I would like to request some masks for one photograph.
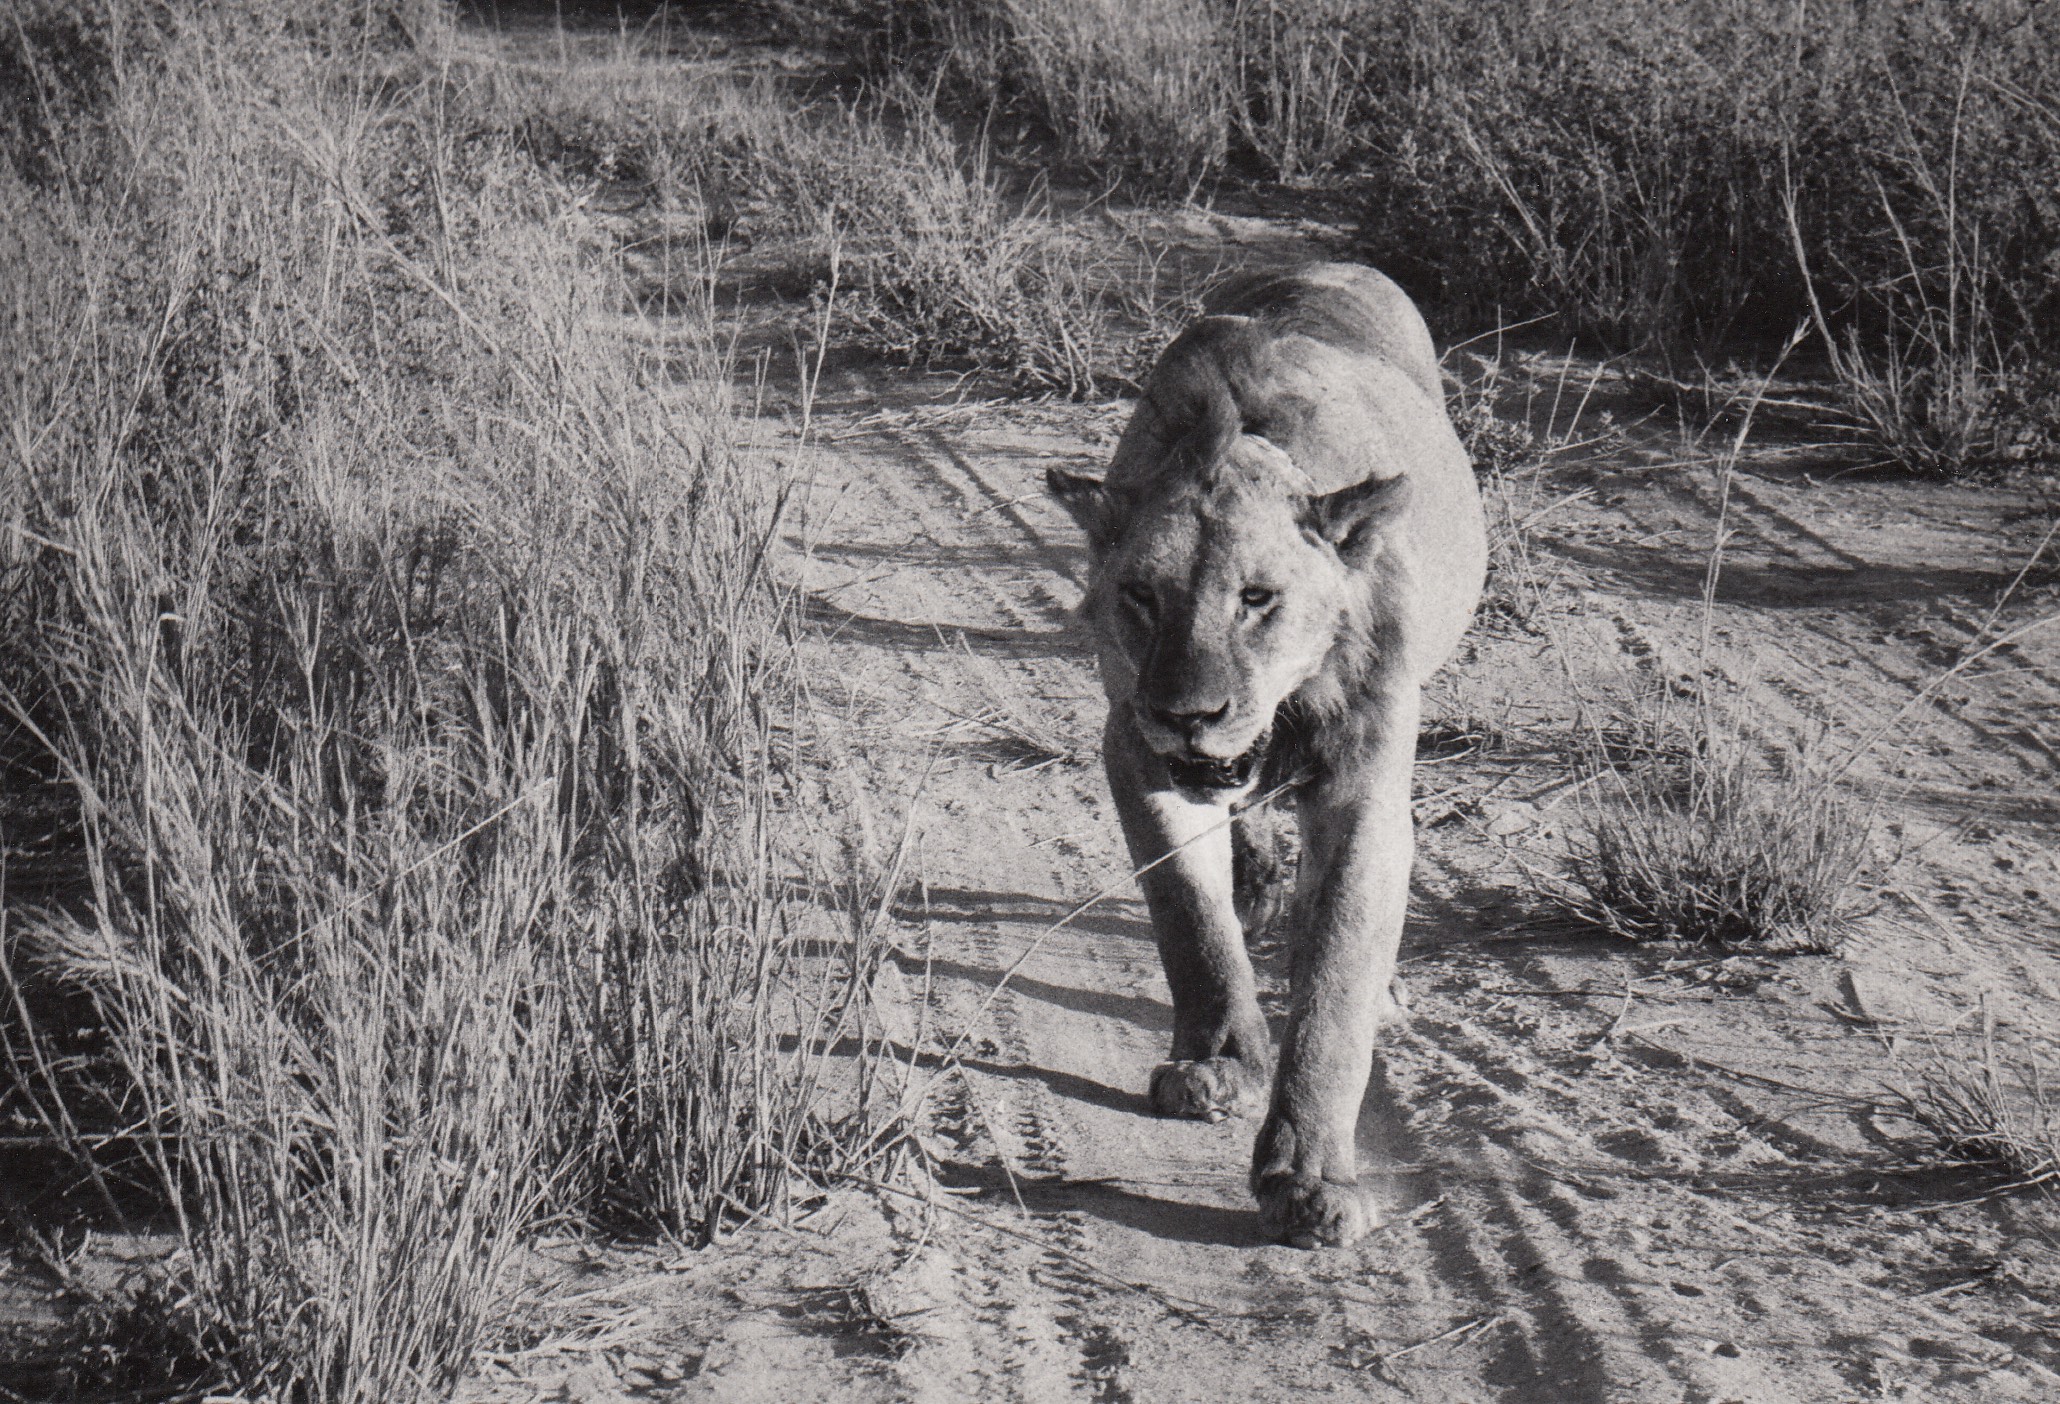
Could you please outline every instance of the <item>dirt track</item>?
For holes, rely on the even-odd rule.
[[[1272,1399],[1330,1390],[1448,1400],[2051,1399],[2060,1388],[2052,1325],[2060,1288],[2037,1206],[1904,1171],[1906,1128],[1876,1113],[1883,1085],[1909,1084],[1934,1049],[1962,1049],[1978,1002],[2007,1030],[2042,1039],[2054,1029],[2060,934],[2053,744],[2060,736],[2060,639],[2033,635],[1889,727],[1874,779],[1903,771],[1884,804],[1883,851],[1909,850],[1878,879],[1879,904],[1846,960],[1639,950],[1524,923],[1525,866],[1549,865],[1565,794],[1562,738],[1574,693],[1607,698],[1688,670],[1697,648],[1714,476],[1706,466],[1645,467],[1629,445],[1560,469],[1524,502],[1563,502],[1532,534],[1551,585],[1528,631],[1492,616],[1435,694],[1419,776],[1422,859],[1404,959],[1414,1021],[1384,1052],[1361,1121],[1362,1146],[1392,1222],[1355,1250],[1312,1254],[1262,1243],[1243,1180],[1253,1126],[1155,1120],[1141,1093],[1170,1036],[1170,1009],[1139,900],[1128,885],[1055,934],[1049,924],[1120,873],[1120,843],[1095,754],[1102,705],[1091,662],[1068,627],[1085,560],[1069,523],[1034,490],[1045,457],[1103,456],[1119,411],[985,408],[856,415],[880,390],[854,383],[828,419],[808,580],[828,691],[917,814],[911,890],[896,935],[912,1038],[935,1049],[970,1029],[963,1073],[940,1081],[928,1130],[953,1211],[897,1223],[900,1248],[869,1260],[871,1328],[896,1334],[894,1348],[817,1358],[848,1398]],[[1890,720],[1972,638],[2044,529],[2047,510],[2020,494],[1873,483],[1820,487],[1767,470],[1738,479],[1715,626],[1729,686],[1776,736],[1824,707],[1852,735]],[[2022,586],[1988,637],[2052,607],[2051,572]],[[758,1367],[704,1374],[708,1397],[728,1397],[781,1354],[760,1344]],[[1259,960],[1277,1006],[1285,961],[1268,945]],[[1035,945],[1020,972],[974,1023],[999,976]]]

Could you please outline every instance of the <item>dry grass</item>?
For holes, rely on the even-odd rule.
[[[1867,327],[1848,323],[1837,331],[1821,297],[1794,198],[1789,200],[1788,217],[1794,257],[1809,300],[1810,320],[1840,394],[1851,433],[1873,460],[1925,476],[1946,476],[2060,452],[2060,417],[2041,403],[2034,344],[2013,330],[2033,315],[2028,307],[2004,305],[2017,292],[1998,272],[1988,229],[1962,205],[1963,123],[1972,70],[1962,69],[1962,91],[1943,153],[1928,152],[1899,96],[1895,103],[1901,122],[1889,171],[1900,189],[1892,196],[1886,177],[1876,176],[1877,221],[1892,234],[1899,259],[1858,296]],[[2045,119],[2060,140],[2060,105],[2035,104],[2032,116]]]
[[[1236,75],[1231,100],[1236,134],[1275,179],[1293,182],[1322,174],[1360,147],[1362,138],[1353,114],[1373,58],[1353,31],[1360,0],[1239,0],[1230,25]]]
[[[484,116],[557,173],[640,207],[649,231],[637,241],[641,258],[678,243],[689,251],[666,266],[693,265],[695,249],[719,242],[762,288],[805,304],[798,320],[897,365],[976,371],[1013,392],[1084,397],[1133,383],[1190,303],[1179,289],[1162,286],[1155,263],[1111,221],[1092,209],[1061,216],[1039,186],[1011,186],[993,167],[982,139],[962,139],[936,110],[934,91],[905,81],[886,83],[860,103],[806,99],[768,80],[690,75],[626,42],[612,63],[499,75],[479,99]]]
[[[2055,454],[2054,357],[2060,353],[2060,208],[2046,175],[2060,162],[2060,22],[2038,6],[2005,17],[1935,0],[1888,9],[1842,0],[1771,20],[1744,0],[1707,0],[1662,11],[1620,0],[1542,7],[1469,5],[1457,0],[1257,0],[1114,21],[1108,0],[937,0],[892,7],[786,0],[812,35],[839,23],[876,72],[929,74],[962,116],[1017,139],[1027,159],[1047,161],[1053,143],[1093,182],[1182,195],[1216,180],[1314,181],[1359,206],[1360,250],[1456,328],[1533,315],[1612,349],[1769,351],[1815,306],[1856,415],[1931,470],[2000,452],[2007,461]]]
[[[1719,671],[1714,646],[1718,588],[1731,535],[1731,507],[1740,456],[1782,363],[1805,335],[1800,328],[1742,405],[1731,442],[1713,465],[1716,513],[1702,581],[1699,643],[1692,690],[1678,698],[1672,682],[1604,722],[1582,698],[1572,760],[1580,823],[1569,837],[1563,872],[1544,883],[1549,898],[1580,921],[1629,939],[1758,946],[1779,951],[1836,951],[1852,919],[1874,812],[1853,802],[1841,784],[1853,758],[1832,762],[1822,735],[1782,745],[1762,739],[1721,702],[1711,678]]]
[[[1581,824],[1569,840],[1564,875],[1545,888],[1560,906],[1582,922],[1627,939],[1758,946],[1785,951],[1836,951],[1854,914],[1857,878],[1866,854],[1868,815],[1848,801],[1807,751],[1764,759],[1761,747],[1708,705],[1668,707],[1662,700],[1619,726],[1591,728],[1573,759]]]
[[[843,0],[790,0],[784,5],[798,32],[820,38],[825,21],[865,37],[879,72],[903,71],[912,57],[968,112],[989,112],[1004,104],[1034,124],[1076,162],[1130,172],[1154,189],[1183,192],[1214,169],[1224,155],[1231,116],[1230,53],[1223,18],[1211,9],[1168,0],[929,0],[889,9]]]
[[[1069,222],[1056,219],[1039,191],[1011,196],[994,177],[982,147],[964,153],[944,123],[927,107],[905,108],[899,136],[888,137],[878,125],[857,127],[857,147],[837,162],[841,182],[826,220],[827,256],[843,259],[850,282],[842,303],[831,303],[858,343],[897,364],[972,368],[997,375],[1019,391],[1084,397],[1137,383],[1185,304],[1162,293],[1151,265],[1136,256],[1124,257],[1112,226],[1088,216]],[[818,277],[827,297],[835,280]]]
[[[1924,1140],[1923,1157],[1927,1164],[1963,1169],[1989,1176],[2011,1189],[2050,1188],[2060,1180],[2060,1109],[2052,1101],[2050,1068],[2034,1053],[2024,1048],[2012,1053],[2000,1047],[1992,1015],[1984,1008],[1979,1045],[1971,1054],[1936,1052],[1913,1086],[1890,1095],[1887,1111],[1916,1128]]]
[[[1527,633],[1539,633],[1548,617],[1555,566],[1533,544],[1533,533],[1554,515],[1592,495],[1592,488],[1556,489],[1551,478],[1553,468],[1618,442],[1621,432],[1608,412],[1588,413],[1601,370],[1576,380],[1569,358],[1549,378],[1533,374],[1502,348],[1498,335],[1492,355],[1455,348],[1445,356],[1446,406],[1478,475],[1488,522],[1489,562],[1482,613]]]
[[[698,1240],[782,1201],[797,1177],[876,1143],[864,1000],[870,957],[805,904],[808,795],[788,641],[792,610],[766,570],[781,503],[777,475],[745,453],[711,323],[624,321],[628,275],[569,190],[468,114],[475,77],[427,53],[179,9],[113,10],[115,32],[51,7],[0,39],[78,119],[18,137],[0,168],[8,384],[0,482],[0,686],[18,762],[59,780],[81,883],[14,899],[4,935],[6,1114],[71,1161],[110,1215],[175,1237],[117,1316],[108,1376],[160,1374],[253,1396],[370,1401],[440,1397],[506,1304],[511,1257],[539,1222],[601,1224]]]
[[[1724,0],[1665,11],[1601,0],[1550,10],[1484,10],[1440,0],[1366,9],[1367,45],[1377,57],[1359,116],[1371,154],[1373,249],[1415,285],[1486,315],[1552,314],[1562,326],[1622,347],[1730,339],[1772,344],[1807,312],[1807,290],[1791,256],[1784,193],[1769,172],[1790,171],[1813,266],[1836,289],[1828,310],[1873,341],[1882,335],[1868,297],[1903,274],[1905,241],[1928,253],[1941,245],[1948,217],[1988,250],[1986,295],[2011,314],[2004,336],[2040,340],[2039,311],[2060,292],[2046,263],[2055,235],[2039,172],[2052,166],[2055,134],[2033,128],[1999,87],[1966,88],[1963,64],[2050,101],[2060,36],[2047,19],[1985,29],[1944,3],[1908,6],[1892,17],[1856,4],[1813,7],[1776,26]],[[1949,217],[1916,175],[1955,170],[1956,200]]]
[[[1051,714],[1051,704],[1033,694],[1002,665],[977,653],[962,632],[958,642],[975,703],[969,712],[958,714],[938,735],[969,732],[978,738],[977,751],[1002,770],[1032,772],[1054,765],[1077,763],[1077,743]]]
[[[1219,9],[1171,0],[929,0],[888,10],[844,0],[787,0],[782,6],[797,37],[819,38],[826,20],[868,43],[878,72],[906,72],[912,59],[959,108],[970,113],[1008,112],[1078,169],[1122,178],[1151,192],[1183,197],[1217,174],[1233,150],[1248,151],[1276,178],[1293,181],[1325,170],[1362,145],[1353,122],[1369,57],[1357,34],[1361,0],[1245,0]]]
[[[1489,552],[1484,593],[1479,608],[1483,619],[1500,621],[1525,634],[1541,634],[1553,615],[1555,582],[1562,567],[1558,560],[1536,546],[1534,532],[1565,507],[1593,494],[1588,487],[1554,493],[1542,473],[1534,471],[1497,477],[1483,485],[1483,503],[1487,518]]]

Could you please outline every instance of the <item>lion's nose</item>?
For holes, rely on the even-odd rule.
[[[1212,709],[1152,706],[1151,711],[1154,719],[1169,729],[1190,735],[1204,727],[1222,720],[1227,714],[1230,705],[1226,702]]]

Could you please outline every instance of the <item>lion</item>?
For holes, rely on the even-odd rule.
[[[1444,409],[1435,347],[1418,309],[1390,279],[1368,267],[1332,262],[1236,281],[1164,350],[1102,479],[1050,469],[1047,485],[1087,535],[1091,567],[1080,616],[1093,632],[1109,706],[1104,739],[1107,776],[1175,1005],[1171,1058],[1151,1074],[1149,1100],[1159,1115],[1217,1120],[1264,1109],[1249,1180],[1269,1236],[1302,1247],[1351,1244],[1376,1222],[1357,1180],[1355,1128],[1380,1028],[1401,1013],[1393,985],[1414,850],[1410,784],[1424,682],[1458,647],[1483,588],[1487,537],[1471,464]],[[1303,848],[1287,918],[1292,991],[1276,1070],[1244,937],[1266,918],[1271,850],[1228,819],[1242,805],[1285,789],[1296,803]]]

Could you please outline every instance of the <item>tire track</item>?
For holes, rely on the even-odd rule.
[[[1760,1349],[1782,1344],[1735,1310],[1713,1312],[1708,1290],[1690,1282],[1725,1278],[1713,1266],[1719,1249],[1733,1234],[1693,1199],[1652,1187],[1651,1176],[1667,1171],[1648,1154],[1629,1151],[1585,1123],[1633,1125],[1555,1078],[1531,1079],[1510,1064],[1524,1060],[1521,1049],[1476,1030],[1423,1021],[1467,1046],[1459,1053],[1433,1038],[1411,1041],[1427,1055],[1405,1074],[1425,1103],[1445,1106],[1482,1143],[1462,1168],[1447,1169],[1447,1192],[1473,1211],[1444,1217],[1444,1240],[1432,1246],[1447,1268],[1482,1278],[1518,1326],[1487,1373],[1507,1383],[1503,1397],[1514,1400],[1812,1399],[1826,1397],[1822,1387],[1741,1377],[1736,1341],[1755,1341]],[[1643,1253],[1625,1253],[1639,1238],[1626,1224],[1648,1214],[1664,1214],[1675,1242],[1695,1243],[1673,1283],[1663,1282]],[[1526,1134],[1542,1128],[1573,1154],[1557,1159],[1526,1143]],[[1693,1144],[1676,1141],[1679,1168],[1696,1164]],[[1733,1268],[1728,1296],[1740,1296],[1752,1279]],[[1454,1087],[1482,1092],[1471,1099]]]
[[[975,1201],[1047,1242],[1041,1253],[1023,1245],[986,1245],[990,1261],[1014,1266],[987,1274],[979,1309],[983,1322],[1010,1345],[1003,1358],[1010,1381],[1066,1379],[1086,1397],[1128,1401],[1128,1344],[1100,1302],[1107,1287],[1078,1266],[1097,1250],[1080,1211],[1068,1206],[1068,1127],[1048,1087],[965,1066],[959,1070],[968,1117],[985,1131],[1005,1185],[988,1187]],[[1041,704],[1091,685],[1085,670],[1058,651],[1072,642],[1069,612],[1046,587],[1043,604],[1024,604],[1025,571],[1005,564],[1022,553],[1022,537],[1035,544],[1034,576],[1065,575],[1063,556],[991,479],[933,433],[883,434],[884,450],[849,456],[866,471],[866,486],[911,522],[938,565],[918,571],[913,593],[944,630],[964,623],[1052,639],[1052,654],[989,660],[1010,671]],[[986,1007],[976,1034],[984,1066],[1036,1068],[1042,1052],[1026,1031],[1026,999],[1014,985],[987,999],[988,985],[968,984],[968,1004]],[[964,968],[1000,974],[1021,955],[1021,941],[1004,937],[997,921],[954,921],[948,938]],[[962,664],[945,652],[933,668],[940,682],[979,691]]]
[[[1786,671],[1823,679],[1829,686],[1806,701],[1817,707],[1827,700],[1851,702],[1861,694],[1828,670],[1834,662],[1867,670],[1895,697],[1912,696],[1977,644],[1987,611],[1975,615],[1950,593],[1927,594],[1914,612],[1906,599],[1873,600],[1845,585],[1832,591],[1837,607],[1802,604],[1770,610],[1726,598],[1720,579],[1719,609],[1724,631],[1750,633],[1753,653],[1763,657],[1772,649]],[[1742,474],[1732,478],[1726,561],[1737,568],[1751,565],[1755,546],[1793,564],[1810,588],[1880,573],[1881,564],[1847,549],[1770,500]],[[1998,752],[2016,760],[2023,782],[2053,787],[2057,762],[2052,748],[2022,734],[2017,725],[1990,726],[1960,710],[1929,709],[1919,714],[1925,726],[1947,731],[1939,740],[1946,755],[1978,755],[1992,763]],[[1636,520],[1640,511],[1669,506],[1666,531],[1708,538],[1716,531],[1716,505],[1697,476],[1677,472],[1659,478],[1660,495],[1616,510]],[[1940,643],[1930,658],[1910,656],[1906,666],[1892,669],[1893,639],[1936,635],[1941,624],[1956,636],[1950,644]],[[1874,618],[1883,635],[1881,648],[1862,652],[1852,647],[1850,615],[1856,608]],[[2050,698],[2060,698],[2060,674],[2019,648],[2019,662]],[[1698,583],[1708,554],[1706,545],[1680,568],[1684,583],[1691,574]],[[1871,735],[1887,718],[1878,714],[1861,717],[1852,735]],[[1644,649],[1651,649],[1650,629],[1619,617],[1619,626],[1637,634]],[[1701,664],[1676,656],[1672,673],[1693,676]],[[1699,618],[1699,603],[1690,597],[1670,608]],[[1648,616],[1656,612],[1653,599],[1641,596],[1638,603]],[[1937,556],[1950,560],[1953,548],[1943,544]],[[2006,570],[1996,584],[1999,592],[2010,576]],[[1793,707],[1804,724],[1806,708]],[[1695,628],[1676,631],[1693,639]],[[1989,638],[2009,626],[1991,627]]]
[[[1601,1247],[1609,1239],[1583,1216],[1567,1190],[1456,1106],[1461,1122],[1485,1140],[1455,1159],[1450,1126],[1425,1131],[1426,1144],[1447,1161],[1418,1169],[1418,1183],[1441,1194],[1442,1207],[1410,1241],[1388,1247],[1404,1264],[1401,1296],[1437,1302],[1449,1316],[1490,1309],[1496,1319],[1476,1379],[1482,1395],[1522,1404],[1543,1399],[1576,1401],[1720,1398],[1719,1380],[1675,1343],[1672,1323],[1647,1311],[1622,1286],[1638,1275]],[[1371,1101],[1394,1105],[1406,1087],[1410,1104],[1443,1107],[1453,1105],[1402,1058],[1390,1055],[1377,1070]],[[1411,1137],[1392,1148],[1411,1157],[1423,1147]]]

